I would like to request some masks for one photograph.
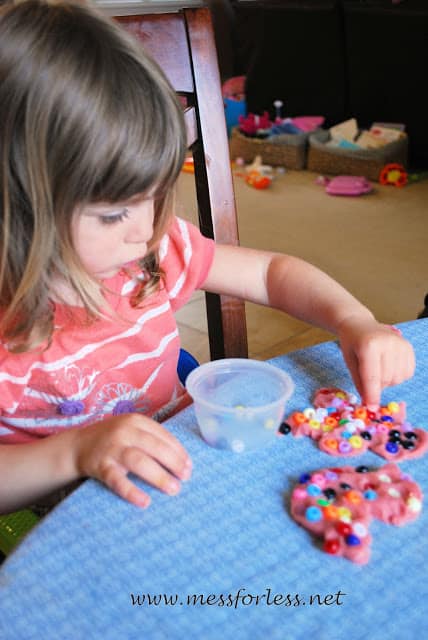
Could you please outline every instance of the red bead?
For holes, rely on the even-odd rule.
[[[337,468],[337,467],[335,468],[330,468],[329,470],[335,473],[340,474],[344,471],[343,470],[342,468]]]
[[[344,522],[339,521],[336,525],[336,529],[341,536],[346,536],[352,533],[352,527],[348,524]]]
[[[335,538],[328,540],[325,541],[324,546],[324,550],[325,552],[333,555],[337,553],[339,553],[338,552],[340,548],[340,543],[339,539]]]

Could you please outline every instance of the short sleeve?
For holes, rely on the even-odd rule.
[[[213,260],[215,248],[214,240],[204,237],[194,225],[176,216],[167,234],[162,238],[159,250],[160,266],[164,273],[164,283],[173,311],[177,310],[189,300],[194,291],[200,288],[207,276]]]

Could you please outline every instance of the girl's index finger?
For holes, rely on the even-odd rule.
[[[374,355],[370,357],[370,355],[364,355],[358,363],[362,400],[365,405],[379,405],[381,397],[382,387],[381,362],[378,355]]]

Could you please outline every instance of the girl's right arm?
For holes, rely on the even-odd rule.
[[[150,418],[137,414],[127,414],[110,418],[81,429],[74,429],[27,444],[0,445],[0,466],[2,478],[0,485],[0,513],[6,513],[24,507],[80,478],[89,476],[100,480],[125,500],[142,507],[150,505],[150,497],[127,478],[127,473],[131,472],[155,487],[171,495],[177,494],[180,489],[180,480],[187,480],[191,474],[191,460],[182,445],[162,426]]]

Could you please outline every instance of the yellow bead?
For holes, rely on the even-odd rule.
[[[391,413],[398,413],[399,411],[399,404],[396,402],[391,402],[389,403],[388,404],[388,409],[389,409]]]
[[[349,438],[349,442],[353,448],[358,449],[362,447],[363,445],[363,440],[360,436],[354,435],[356,436],[352,436]]]

